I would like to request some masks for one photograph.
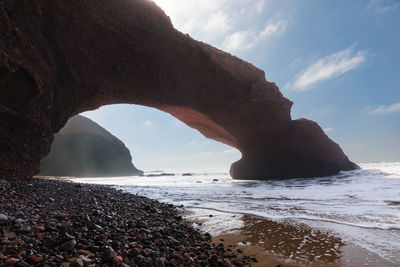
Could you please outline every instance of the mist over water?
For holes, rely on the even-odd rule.
[[[345,242],[354,243],[396,263],[400,263],[400,162],[361,164],[362,170],[342,172],[335,176],[305,179],[291,179],[279,181],[248,181],[232,180],[227,173],[207,173],[184,176],[178,173],[174,176],[146,177],[90,178],[73,179],[78,182],[106,184],[112,184],[125,191],[177,205],[183,205],[200,213],[206,214],[208,210],[218,211],[228,214],[224,223],[214,222],[221,227],[212,227],[206,230],[216,234],[240,226],[240,216],[232,217],[231,214],[251,214],[278,221],[285,220],[291,220],[335,232],[342,237]]]

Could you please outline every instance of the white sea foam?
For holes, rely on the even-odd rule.
[[[197,209],[199,217],[205,214],[199,214],[199,210],[211,210],[223,212],[230,214],[251,214],[275,220],[288,219],[301,221],[314,226],[322,226],[340,233],[347,242],[355,242],[359,245],[373,251],[394,262],[400,262],[400,196],[400,162],[385,162],[360,164],[361,170],[342,172],[335,176],[306,179],[292,179],[280,181],[248,181],[232,180],[227,173],[207,173],[184,176],[178,174],[174,176],[148,177],[84,178],[73,181],[80,182],[117,185],[117,187],[128,192],[141,195],[161,201]],[[230,224],[217,224],[224,226],[211,229],[215,234],[239,224],[240,216],[228,219],[239,222]]]

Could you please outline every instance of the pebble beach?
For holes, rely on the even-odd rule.
[[[225,247],[223,243],[213,242],[210,234],[198,232],[180,215],[182,211],[173,205],[126,193],[104,185],[77,184],[64,181],[34,178],[28,181],[8,181],[0,180],[0,266],[7,266],[201,266],[257,266],[257,259],[244,254],[233,245]]]

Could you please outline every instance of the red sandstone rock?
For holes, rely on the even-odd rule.
[[[60,130],[69,118],[84,111],[94,109],[106,104],[127,103],[144,105],[168,112],[208,137],[237,148],[242,152],[243,158],[231,166],[231,175],[235,178],[268,178],[307,177],[334,174],[341,170],[353,169],[357,166],[348,160],[339,146],[329,139],[316,123],[306,120],[291,121],[290,112],[292,102],[283,97],[276,85],[265,80],[264,72],[248,63],[206,44],[196,41],[174,29],[168,17],[153,2],[146,0],[84,0],[78,1],[46,0],[26,1],[6,0],[0,3],[0,178],[28,178],[37,173],[40,161],[48,152],[55,133]]]

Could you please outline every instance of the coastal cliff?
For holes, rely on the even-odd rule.
[[[328,138],[316,123],[305,119],[292,120],[290,114],[292,102],[284,97],[274,83],[266,81],[264,72],[243,60],[191,38],[174,29],[169,17],[151,0],[119,0],[47,1],[43,0],[27,1],[6,0],[0,2],[0,124],[0,178],[13,179],[23,179],[30,178],[39,171],[40,160],[49,152],[54,133],[58,132],[71,116],[109,104],[126,103],[144,105],[168,112],[207,137],[227,144],[240,150],[243,158],[232,165],[230,172],[233,178],[248,179],[267,179],[331,175],[340,171],[358,168],[347,157],[338,145]]]
[[[135,168],[132,162],[131,154],[122,141],[121,141],[96,123],[85,117],[78,115],[69,119],[66,125],[56,134],[49,153],[41,162],[40,171],[39,175],[54,176],[71,176],[82,177],[105,176],[143,175],[143,172]]]

